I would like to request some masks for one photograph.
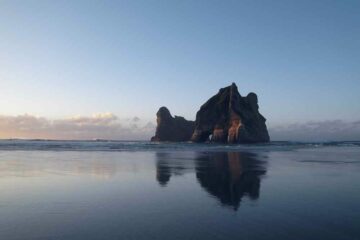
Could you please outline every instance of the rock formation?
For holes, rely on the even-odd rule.
[[[182,117],[178,116],[172,117],[169,110],[165,107],[161,107],[157,113],[157,126],[155,136],[151,138],[151,141],[173,141],[177,142],[182,141],[189,141],[191,137],[194,130],[195,125],[194,121],[189,121]]]
[[[191,139],[194,142],[204,142],[210,140],[211,142],[228,143],[246,143],[267,142],[270,140],[266,125],[265,124],[266,119],[259,113],[258,108],[259,109],[257,95],[254,93],[249,93],[246,97],[242,97],[239,93],[236,85],[234,83],[230,86],[220,89],[218,93],[209,99],[200,109],[196,114],[195,129]]]

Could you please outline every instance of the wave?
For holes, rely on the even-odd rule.
[[[185,142],[177,143],[171,143],[169,142],[161,143],[145,141],[125,141],[103,140],[90,140],[86,141],[72,140],[52,140],[34,139],[30,140],[12,139],[5,140],[0,140],[0,150],[13,151],[29,151],[33,150],[42,151],[244,151],[249,150],[253,151],[280,150],[284,151],[305,148],[334,147],[360,147],[360,141],[323,142],[303,142],[281,141],[274,141],[269,143],[255,144],[233,144],[229,145],[208,143],[201,143],[203,144]]]

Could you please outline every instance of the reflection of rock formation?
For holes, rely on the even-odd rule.
[[[182,153],[180,157],[176,154],[161,152],[157,152],[156,155],[157,160],[156,163],[156,178],[158,182],[161,186],[166,186],[169,181],[171,176],[174,175],[182,175],[186,172],[191,171],[193,171],[194,167],[193,161],[186,161],[190,159],[194,159],[193,155],[189,156],[188,157],[186,153]]]
[[[161,186],[166,186],[172,175],[179,175],[190,170],[196,172],[196,176],[202,188],[212,195],[219,199],[224,206],[231,206],[236,211],[243,197],[247,196],[251,199],[256,199],[259,197],[260,185],[260,177],[266,173],[264,162],[259,160],[255,154],[235,152],[210,152],[198,155],[195,159],[195,163],[192,161],[184,161],[184,159],[177,159],[177,155],[165,153],[156,153],[157,160],[156,164],[157,176],[157,180]],[[194,159],[193,156],[188,159]]]
[[[201,156],[196,160],[196,176],[201,186],[212,195],[218,198],[223,205],[231,206],[236,210],[239,206],[242,197],[247,195],[252,199],[256,199],[259,197],[260,183],[260,176],[265,174],[266,172],[263,162],[256,159],[254,154],[234,152],[222,153],[216,152],[218,153],[208,153]]]
[[[156,177],[157,180],[161,186],[166,186],[166,185],[170,179],[171,175],[171,169],[167,163],[166,160],[168,158],[168,154],[166,153],[157,153],[156,155],[158,159],[156,163],[156,168],[157,172]]]

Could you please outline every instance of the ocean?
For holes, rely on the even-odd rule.
[[[360,240],[360,142],[273,142],[266,144],[234,145],[178,143],[155,143],[144,141],[104,141],[0,140],[0,239],[8,240],[37,239],[171,239],[302,239]]]

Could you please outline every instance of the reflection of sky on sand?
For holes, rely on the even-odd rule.
[[[151,166],[141,161],[128,161],[134,158],[132,154],[128,153],[84,152],[49,152],[41,151],[37,152],[23,151],[24,152],[19,151],[14,154],[14,152],[5,152],[0,152],[0,158],[3,159],[0,163],[0,178],[13,177],[40,177],[62,175],[87,175],[98,178],[107,179],[113,177],[117,174],[122,172],[127,173],[132,172],[132,173],[151,168]]]
[[[360,150],[352,148],[329,155],[334,150],[325,148],[316,150],[253,152],[185,152],[181,151],[163,152],[75,152],[39,151],[0,151],[0,239],[170,239],[237,239],[240,235],[247,239],[334,239],[355,239],[360,236],[359,227],[360,177],[359,172]]]
[[[118,182],[120,188],[124,182],[151,174],[155,171],[157,181],[161,187],[167,186],[172,176],[181,177],[187,173],[196,178],[191,184],[198,185],[212,197],[218,199],[223,206],[228,206],[237,210],[244,195],[253,200],[259,198],[261,176],[266,173],[264,161],[260,161],[257,155],[252,153],[228,152],[214,152],[210,153],[198,152],[139,152],[135,154],[130,152],[70,152],[28,151],[8,152],[4,151],[0,153],[0,176],[0,185],[4,189],[9,189],[9,182],[16,183],[20,186],[32,181],[34,187],[51,188],[51,186],[62,188],[66,187],[71,188],[68,184],[88,185],[92,180],[111,180],[115,178],[114,182]]]

